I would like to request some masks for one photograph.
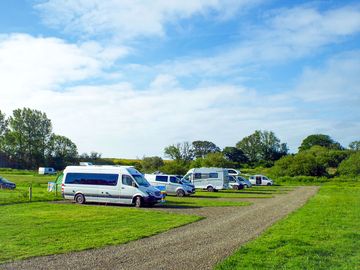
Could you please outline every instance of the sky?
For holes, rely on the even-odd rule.
[[[52,121],[54,133],[69,137],[78,147],[79,153],[94,151],[101,153],[103,157],[141,158],[145,156],[164,155],[163,151],[166,146],[185,141],[210,140],[220,147],[233,146],[244,137],[259,129],[273,131],[280,140],[287,143],[291,152],[295,152],[305,137],[312,134],[327,134],[346,147],[352,141],[360,139],[360,7],[359,1],[203,0],[182,1],[174,0],[1,0],[0,5],[0,110],[9,116],[14,109],[27,107],[45,112]]]

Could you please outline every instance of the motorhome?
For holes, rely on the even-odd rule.
[[[269,186],[273,185],[273,180],[270,179],[263,175],[252,175],[254,176],[250,176],[249,181],[250,181],[252,185],[264,185]]]
[[[51,175],[56,173],[56,170],[54,168],[48,167],[39,167],[38,169],[38,173],[44,175],[49,174]]]
[[[73,200],[77,203],[82,204],[88,202],[95,202],[110,203],[135,205],[136,207],[140,207],[144,205],[153,205],[160,202],[162,198],[161,191],[150,185],[141,173],[131,166],[67,166],[63,172],[62,185],[62,194],[65,199]]]
[[[157,174],[145,174],[145,177],[148,182],[152,185],[156,187],[157,186],[165,186],[166,193],[170,195],[176,195],[179,197],[190,195],[195,193],[195,187],[190,185],[182,184],[180,179],[175,175]]]
[[[198,188],[205,189],[209,191],[215,191],[223,189],[229,189],[229,184],[228,173],[227,169],[221,168],[210,167],[210,168],[203,167],[201,168],[191,168],[182,179],[187,180],[194,184],[195,187]]]

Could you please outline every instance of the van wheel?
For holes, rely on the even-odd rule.
[[[267,183],[267,186],[271,186],[271,183]]]
[[[208,186],[207,189],[208,192],[214,192],[214,188],[212,186]]]
[[[143,199],[139,196],[138,195],[135,199],[135,207],[139,208],[143,206]]]
[[[84,204],[85,202],[85,198],[83,194],[76,194],[74,199],[76,203],[80,204]]]
[[[178,189],[176,193],[178,197],[184,197],[185,195],[185,194],[184,190],[180,189],[179,190]]]

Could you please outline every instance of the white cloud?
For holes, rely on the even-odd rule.
[[[55,90],[60,90],[60,85],[72,83],[91,78],[95,78],[101,74],[103,68],[108,67],[116,59],[126,53],[126,49],[120,47],[115,49],[109,48],[104,48],[94,42],[77,45],[68,43],[60,39],[55,38],[35,37],[25,34],[12,34],[0,36],[0,57],[1,91],[2,97],[5,101],[9,98],[15,95],[25,97],[40,91]]]
[[[89,36],[100,36],[109,35],[118,40],[127,40],[135,37],[148,36],[161,36],[165,34],[165,24],[171,22],[193,16],[205,15],[212,11],[217,13],[220,18],[224,19],[233,16],[238,9],[245,8],[257,4],[261,0],[203,0],[181,1],[156,0],[150,1],[114,0],[76,0],[72,1],[54,0],[49,0],[42,2],[36,6],[41,13],[46,24],[63,29],[67,32],[71,33],[75,32],[82,35]]]
[[[176,76],[197,76],[197,74],[204,76],[240,75],[245,76],[250,72],[256,71],[258,65],[275,65],[301,58],[306,57],[319,52],[323,47],[340,43],[345,39],[360,32],[360,6],[348,6],[326,11],[320,11],[314,8],[299,7],[292,9],[283,9],[270,12],[266,18],[264,25],[251,27],[247,31],[247,37],[234,44],[231,48],[227,48],[214,55],[210,56],[192,57],[188,56],[168,61],[157,66],[158,72],[170,72]]]
[[[297,87],[295,93],[296,96],[307,102],[314,102],[318,101],[334,102],[338,104],[343,104],[345,101],[348,105],[353,103],[360,104],[360,51],[354,51],[337,55],[328,60],[325,66],[319,69],[310,68],[306,68],[300,79]],[[357,109],[357,105],[354,109]]]

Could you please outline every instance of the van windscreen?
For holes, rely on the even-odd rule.
[[[149,187],[150,185],[148,181],[142,176],[144,175],[138,174],[132,174],[132,176],[135,180],[139,186]]]

